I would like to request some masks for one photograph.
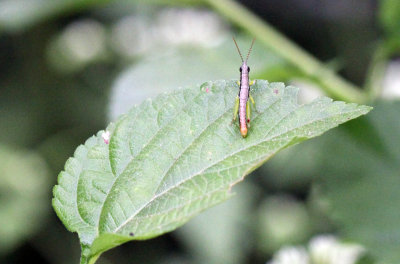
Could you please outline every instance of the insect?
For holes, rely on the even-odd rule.
[[[244,60],[235,39],[233,38],[235,44],[242,61],[242,64],[240,68],[240,81],[237,82],[239,86],[239,93],[236,99],[234,110],[233,122],[239,115],[239,122],[240,132],[243,138],[247,136],[248,128],[250,125],[250,118],[251,112],[250,108],[249,99],[255,107],[255,102],[250,93],[250,86],[256,82],[254,81],[249,82],[249,76],[250,68],[247,64],[247,61],[251,52],[255,40],[254,38],[252,42],[247,55],[246,60]]]

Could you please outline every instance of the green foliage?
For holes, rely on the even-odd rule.
[[[268,254],[274,253],[287,244],[294,245],[304,242],[312,233],[311,219],[304,203],[296,201],[296,200],[289,196],[279,195],[271,196],[263,201],[259,208],[258,231],[258,245],[259,251]]]
[[[379,17],[380,19],[381,24],[385,31],[390,35],[395,35],[400,36],[400,1],[396,0],[381,0]]]
[[[385,62],[393,56],[398,55],[400,52],[400,1],[394,0],[381,0],[379,12],[379,21],[386,35],[386,37],[383,42],[383,45],[375,56],[379,56],[375,60],[379,59],[380,61],[377,62],[377,66],[381,66],[378,63],[385,65]],[[378,82],[377,86],[381,85]]]
[[[398,189],[400,182],[399,172],[400,156],[399,148],[400,144],[398,115],[400,108],[399,103],[393,105],[384,103],[376,105],[376,110],[366,120],[366,124],[360,123],[355,125],[360,129],[351,128],[347,131],[337,131],[339,140],[332,141],[332,137],[327,138],[326,147],[333,150],[325,159],[324,166],[326,170],[324,185],[327,192],[324,196],[329,200],[332,207],[329,213],[337,222],[342,224],[343,233],[350,238],[360,242],[369,247],[370,252],[386,263],[396,263],[400,258],[400,253],[397,246],[400,242],[400,214],[398,207],[400,196]],[[372,136],[366,134],[362,135],[363,131],[372,131],[376,133]],[[330,158],[330,164],[326,160]]]
[[[47,204],[48,198],[47,184],[48,180],[48,169],[42,158],[35,152],[16,150],[0,143],[0,256],[6,252],[16,247],[24,240],[28,238],[38,230],[50,209]]]
[[[279,177],[285,177],[289,183],[289,174],[293,178],[301,177],[303,173],[318,180],[313,201],[318,203],[330,217],[348,239],[365,245],[373,256],[384,263],[397,263],[400,258],[398,247],[400,240],[400,214],[398,208],[400,201],[400,193],[397,188],[400,184],[399,169],[400,159],[400,128],[398,120],[398,114],[400,110],[400,102],[379,102],[369,116],[351,122],[319,138],[286,151],[285,155],[280,155],[268,162],[272,171],[279,170]],[[317,155],[324,151],[324,155]]]
[[[255,202],[258,197],[257,187],[249,181],[246,181],[234,186],[235,196],[227,201],[205,211],[191,220],[173,233],[183,242],[184,246],[192,253],[191,258],[195,260],[189,263],[206,263],[213,264],[224,263],[228,264],[245,263],[245,260],[251,249],[252,245],[251,241],[254,228],[251,221],[254,220],[254,206]]]
[[[68,160],[64,171],[60,173],[57,186],[55,186],[53,204],[55,210],[68,229],[79,234],[82,247],[82,256],[81,263],[93,263],[102,252],[130,240],[140,240],[154,237],[175,229],[200,212],[231,197],[231,187],[281,149],[319,135],[337,125],[367,113],[372,108],[341,102],[333,102],[328,98],[321,98],[309,104],[298,106],[297,101],[297,88],[259,80],[252,90],[257,106],[247,138],[243,139],[238,131],[237,124],[231,124],[234,99],[237,94],[236,83],[232,81],[207,82],[198,87],[183,89],[157,97],[154,101],[148,100],[136,107],[105,130],[111,132],[111,139],[109,145],[103,140],[101,131],[76,150],[73,158]]]

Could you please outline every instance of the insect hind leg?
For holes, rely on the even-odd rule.
[[[248,127],[250,127],[250,121],[251,113],[250,104],[248,100],[246,103],[246,120],[248,124]]]
[[[238,115],[239,109],[239,96],[237,96],[235,102],[234,110],[233,115],[232,124],[235,121]]]

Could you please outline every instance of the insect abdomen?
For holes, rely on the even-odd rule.
[[[245,76],[242,76],[242,80],[246,82],[247,80],[247,86],[246,83],[241,83],[240,87],[239,100],[239,117],[240,131],[242,136],[245,137],[247,136],[247,131],[248,131],[247,127],[246,112],[246,106],[249,94],[248,78],[243,78]]]

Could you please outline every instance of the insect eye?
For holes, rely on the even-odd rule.
[[[247,67],[248,72],[250,72],[250,67]]]
[[[241,68],[240,66],[239,71],[242,72],[242,67]]]

